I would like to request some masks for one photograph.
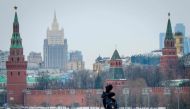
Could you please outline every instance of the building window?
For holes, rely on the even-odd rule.
[[[13,57],[12,59],[12,63],[14,61]]]
[[[19,56],[17,59],[17,62],[19,62]]]
[[[12,77],[12,73],[11,71],[11,75]]]
[[[20,72],[18,72],[18,76],[20,76]]]

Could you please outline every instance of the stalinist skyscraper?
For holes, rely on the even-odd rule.
[[[67,56],[68,52],[67,39],[64,39],[64,30],[59,28],[59,25],[57,21],[56,14],[57,13],[54,13],[54,17],[53,22],[50,29],[49,27],[47,30],[47,37],[44,41],[44,60],[45,68],[57,68],[61,69],[65,71],[67,70]]]

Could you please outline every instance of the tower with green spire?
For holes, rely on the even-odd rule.
[[[6,62],[7,74],[7,100],[8,104],[13,105],[23,105],[24,103],[23,91],[27,88],[26,78],[27,72],[26,74],[27,65],[27,61],[25,61],[23,53],[22,40],[20,36],[19,29],[19,25],[18,18],[16,10],[17,10],[17,7],[15,7],[15,13],[13,25],[13,31],[11,40],[10,53],[9,58],[8,56],[8,61]]]
[[[111,58],[110,63],[110,71],[109,69],[110,76],[109,74],[110,79],[124,79],[124,73],[122,65],[122,61],[120,56],[116,48]]]
[[[164,72],[164,75],[169,77],[167,77],[167,79],[171,79],[175,77],[174,72],[173,74],[169,73],[172,75],[169,76],[169,75],[168,73],[172,71],[173,73],[175,69],[175,66],[176,68],[178,58],[177,55],[175,44],[175,38],[174,40],[172,29],[170,17],[170,13],[168,13],[168,20],[167,25],[166,34],[164,42],[164,48],[162,50],[162,54],[160,62],[160,68],[161,72]]]

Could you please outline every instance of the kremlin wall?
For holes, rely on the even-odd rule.
[[[47,105],[56,106],[70,106],[74,105],[81,106],[101,106],[102,108],[102,98],[101,100],[102,89],[66,89],[62,90],[26,90],[24,93],[24,105],[27,106],[49,106]],[[158,102],[158,106],[163,106],[169,101],[166,101],[167,96],[169,96],[175,99],[176,97],[177,99],[178,91],[178,89],[172,88],[171,89],[169,93],[171,93],[172,94],[168,95],[167,94],[165,87],[153,87],[149,89],[151,90],[150,94],[150,99],[156,99],[153,97],[157,97]],[[181,87],[179,90],[180,91],[179,93],[181,97],[185,99],[190,96],[189,91],[190,93],[190,87]],[[114,91],[119,98],[120,96],[120,100],[118,100],[119,102],[124,101],[125,97],[124,99],[123,89],[118,86],[114,86]],[[133,95],[141,97],[141,92],[142,88],[131,88],[129,92],[130,94],[126,96],[133,96]],[[120,89],[119,92],[117,89]]]

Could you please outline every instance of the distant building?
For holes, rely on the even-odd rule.
[[[108,71],[110,67],[109,60],[110,62],[110,58],[106,57],[102,58],[100,55],[99,57],[97,57],[94,64],[93,65],[93,71],[97,73],[104,71]]]
[[[47,33],[47,39],[44,40],[44,60],[45,68],[53,68],[57,69],[58,68],[64,70],[62,71],[66,71],[67,69],[67,63],[68,57],[67,59],[68,53],[67,39],[64,39],[64,31],[63,29],[59,29],[59,25],[57,21],[56,15],[54,15],[54,18],[51,29],[48,28]]]
[[[8,61],[9,52],[7,51],[1,51],[0,49],[0,69],[6,69],[6,61]]]
[[[182,23],[177,23],[175,26],[175,33],[182,33],[182,36],[185,36],[185,25]]]
[[[68,70],[77,71],[84,70],[85,68],[84,69],[85,63],[82,61],[69,61],[68,64]]]
[[[184,37],[184,53],[185,55],[189,53],[190,53],[190,37]]]
[[[69,57],[70,57],[69,61],[83,61],[83,56],[81,51],[73,51],[69,53]]]
[[[159,36],[159,45],[160,49],[164,48],[164,45],[165,33],[160,33]]]
[[[170,15],[169,13],[169,17],[167,25],[166,36],[164,42],[164,48],[162,50],[162,55],[160,59],[160,67],[161,73],[162,71],[165,77],[167,77],[164,79],[171,79],[175,78],[175,74],[174,74],[178,59],[177,53],[175,45],[175,40],[173,36],[171,23],[170,19]],[[170,72],[172,69],[173,73],[171,75]]]
[[[86,69],[85,68],[85,64],[83,60],[82,52],[80,51],[72,51],[74,52],[70,52],[69,55],[69,61],[67,66],[68,68],[68,70],[77,71]]]
[[[155,66],[160,64],[160,57],[161,55],[159,53],[155,52],[150,52],[152,53],[144,54],[140,54],[131,56],[131,63],[137,65],[154,65]]]
[[[27,58],[28,64],[27,68],[28,67],[30,69],[34,68],[38,68],[41,67],[42,62],[42,58],[41,53],[31,52],[30,52]]]
[[[177,52],[178,57],[179,56],[183,56],[184,52],[184,38],[182,33],[181,32],[177,32],[176,34],[175,32],[175,45]]]

